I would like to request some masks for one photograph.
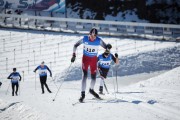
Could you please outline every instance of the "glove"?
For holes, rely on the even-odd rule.
[[[74,62],[76,58],[76,54],[74,52],[73,55],[71,59],[71,62]]]
[[[52,74],[50,74],[50,77],[52,77]]]
[[[112,45],[111,44],[107,44],[106,47],[106,49],[110,50],[112,47]]]
[[[115,57],[118,58],[118,54],[116,53],[115,52]]]
[[[22,79],[18,80],[21,81],[21,80]]]
[[[32,72],[37,72],[35,70]]]

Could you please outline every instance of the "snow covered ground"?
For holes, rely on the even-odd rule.
[[[18,120],[16,119],[24,120],[29,119],[36,120],[40,119],[55,120],[63,119],[64,120],[74,119],[75,120],[83,120],[85,119],[90,120],[94,119],[101,120],[115,120],[119,119],[128,120],[136,119],[143,120],[179,120],[180,116],[180,101],[179,103],[180,96],[179,92],[180,88],[180,66],[170,71],[158,76],[145,81],[140,82],[132,85],[119,88],[118,93],[114,93],[113,85],[108,84],[108,88],[111,94],[101,95],[105,99],[101,101],[92,99],[94,97],[87,92],[86,96],[85,103],[73,105],[77,102],[77,98],[79,97],[79,91],[80,81],[64,82],[60,92],[55,102],[52,101],[54,94],[47,93],[43,95],[41,94],[40,85],[36,91],[34,88],[34,82],[31,81],[21,82],[21,91],[20,96],[14,97],[10,96],[10,92],[6,95],[5,95],[8,83],[5,83],[0,92],[1,96],[0,107],[0,119],[7,119]],[[50,87],[54,92],[57,90],[53,82],[49,82]],[[96,90],[98,89],[96,85]]]
[[[170,68],[159,71],[154,70],[150,72],[117,77],[118,85],[119,88],[117,92],[116,80],[116,77],[113,75],[106,80],[107,86],[110,94],[101,95],[104,100],[95,100],[92,95],[88,93],[88,89],[90,80],[88,80],[85,102],[81,104],[77,103],[78,99],[80,96],[80,89],[81,83],[80,79],[75,79],[74,72],[76,70],[76,76],[81,76],[81,71],[78,72],[82,54],[82,46],[79,47],[77,51],[77,59],[70,70],[69,75],[73,80],[64,82],[55,101],[52,101],[62,80],[69,78],[63,75],[70,64],[70,60],[72,53],[72,45],[83,36],[80,35],[63,33],[57,33],[37,31],[8,30],[2,29],[0,31],[0,79],[3,83],[0,89],[0,119],[23,120],[60,120],[58,119],[68,120],[72,119],[77,120],[94,120],[92,119],[101,120],[120,120],[118,119],[129,120],[179,120],[180,116],[180,101],[179,103],[180,96],[179,92],[180,88],[180,68],[178,56],[180,55],[179,50],[180,43],[172,42],[147,40],[136,38],[131,39],[124,38],[102,37],[104,41],[113,44],[112,53],[118,52],[120,56],[119,58],[128,59],[131,64],[133,56],[136,56],[141,61],[153,63],[153,62],[161,63]],[[45,94],[41,94],[40,84],[39,82],[38,75],[36,75],[31,71],[43,60],[52,69],[53,77],[59,77],[63,76],[60,80],[52,81],[52,78],[48,78],[48,84],[53,93],[49,94],[46,90]],[[12,71],[12,67],[17,67],[17,69],[24,78],[20,84],[20,91],[19,96],[12,97],[10,83],[6,78]],[[140,68],[147,69],[146,64],[136,64],[136,66],[132,66],[132,68]],[[125,69],[132,65],[129,64],[123,64],[121,63],[119,67]],[[98,91],[99,79],[98,77],[96,82],[95,91]],[[166,58],[169,59],[168,63],[159,61]],[[152,55],[155,55],[157,59],[155,62]],[[99,53],[101,53],[105,50],[100,49]],[[154,52],[158,54],[153,54]]]

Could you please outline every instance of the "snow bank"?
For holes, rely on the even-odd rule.
[[[3,120],[7,119],[16,120],[36,120],[43,119],[43,116],[35,110],[30,107],[27,107],[29,106],[23,104],[23,103],[19,101],[19,102],[8,103],[3,101],[3,100],[0,99],[0,119]]]
[[[137,83],[138,86],[141,87],[159,88],[164,89],[180,90],[180,67],[178,67],[165,73],[161,75],[159,75],[155,77],[148,79],[148,80]]]

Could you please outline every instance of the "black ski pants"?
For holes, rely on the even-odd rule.
[[[12,94],[14,97],[14,90],[16,94],[17,96],[18,91],[19,83],[12,83]],[[15,86],[16,88],[16,92],[15,90]]]
[[[48,92],[51,92],[49,88],[48,87],[47,82],[46,84],[47,78],[47,76],[40,76],[40,80],[42,91],[43,94],[44,92],[44,86],[47,88]]]

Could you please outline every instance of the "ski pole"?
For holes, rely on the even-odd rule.
[[[35,74],[35,91],[36,89],[36,72]]]
[[[107,94],[109,94],[106,84],[104,80],[104,77],[102,75],[101,77],[103,81],[103,84],[106,90]]]
[[[104,80],[103,79],[104,86],[106,90],[107,94],[109,94],[107,87]]]
[[[117,94],[118,92],[118,87],[117,74],[117,64],[116,66],[116,78],[117,90]],[[118,51],[117,42],[117,38],[116,41],[116,54]]]
[[[113,78],[113,82],[114,90],[115,99],[116,99],[116,95],[115,88],[115,80]]]
[[[60,89],[65,79],[66,78],[64,78],[58,89],[58,90],[55,95],[53,100],[54,102]],[[66,75],[69,71],[72,64],[72,61],[66,73]]]
[[[10,86],[10,82],[9,84],[6,92],[6,96],[7,94]]]
[[[52,76],[52,81],[58,90],[58,87],[56,83],[55,82],[55,78],[54,80]]]
[[[117,75],[117,65],[116,67],[116,78],[117,90],[117,94],[118,92],[118,86]]]

